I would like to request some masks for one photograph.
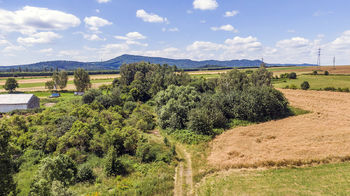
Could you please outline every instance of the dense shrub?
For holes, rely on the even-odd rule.
[[[194,108],[196,109],[192,109],[189,113],[189,118],[188,125],[187,127],[198,134],[210,135],[212,133],[213,125],[213,124],[210,119],[208,114],[200,108]]]
[[[74,184],[76,182],[77,168],[75,162],[67,156],[63,155],[59,155],[52,158],[45,158],[41,163],[39,169],[36,174],[31,184],[30,189],[30,195],[50,195],[52,185],[55,181],[59,181],[63,187]]]
[[[77,182],[88,182],[92,183],[95,179],[95,177],[91,168],[87,165],[83,165],[78,169],[77,178]]]
[[[102,95],[102,92],[100,90],[96,89],[91,89],[85,93],[82,97],[82,99],[83,103],[87,104],[91,104],[96,98]]]
[[[223,110],[225,115],[229,118],[237,118],[242,120],[255,121],[264,121],[282,117],[288,114],[289,110],[287,106],[288,102],[281,92],[270,87],[264,86],[266,87],[251,87],[241,92],[232,92],[223,97],[224,106]]]
[[[319,74],[318,73],[317,70],[314,70],[312,74],[315,75]]]
[[[295,72],[291,72],[288,76],[289,79],[296,79],[297,78],[297,74]]]
[[[268,71],[266,68],[262,67],[252,73],[250,77],[250,80],[253,86],[271,86],[272,79],[273,73]]]
[[[106,175],[109,176],[122,175],[126,174],[127,171],[125,167],[121,161],[117,158],[117,152],[116,152],[114,147],[111,147],[105,159],[104,166],[104,170]]]
[[[325,70],[324,75],[329,75],[329,73],[330,72],[326,71]]]
[[[188,114],[191,109],[195,108],[197,104],[200,100],[200,94],[196,91],[194,87],[187,86],[183,86],[179,87],[172,85],[167,90],[159,92],[155,98],[157,106],[158,120],[159,125],[164,129],[166,128],[175,129],[181,129],[185,128],[188,121]]]
[[[325,87],[324,90],[327,91],[336,91],[336,88],[332,87]]]
[[[138,157],[141,161],[146,163],[155,161],[157,157],[157,153],[156,152],[152,147],[153,146],[147,143],[144,143],[138,146],[136,153],[136,157]]]
[[[10,133],[5,126],[0,124],[0,195],[8,195],[11,193],[15,195],[16,193],[16,184],[13,179],[13,176],[15,172],[14,170],[15,164],[12,158],[12,154],[10,149],[9,142],[11,134]]]
[[[301,85],[301,89],[304,90],[308,90],[310,87],[309,83],[306,81],[304,81]]]

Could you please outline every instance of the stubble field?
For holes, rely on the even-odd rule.
[[[300,108],[311,111],[311,113],[279,120],[238,128],[228,131],[214,139],[211,144],[212,150],[208,158],[208,162],[215,167],[224,168],[229,168],[279,166],[298,165],[348,160],[350,156],[350,94],[346,93],[315,91],[289,90],[281,90],[290,102],[293,107]]]

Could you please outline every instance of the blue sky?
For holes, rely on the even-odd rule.
[[[0,0],[0,65],[26,64],[40,61],[59,60],[96,61],[111,59],[122,54],[129,54],[176,58],[187,58],[195,60],[215,59],[220,60],[243,59],[259,59],[264,58],[267,63],[317,63],[317,48],[322,47],[322,55],[321,64],[326,65],[332,63],[333,56],[336,56],[337,64],[350,64],[350,13],[348,9],[350,5],[350,1],[341,0],[225,0],[52,0]]]

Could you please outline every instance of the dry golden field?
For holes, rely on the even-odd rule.
[[[211,152],[207,160],[212,166],[221,168],[260,167],[309,164],[323,162],[327,162],[348,160],[350,156],[350,93],[315,91],[289,90],[281,90],[286,96],[292,106],[311,111],[311,113],[279,120],[233,129],[219,136],[211,142]]]

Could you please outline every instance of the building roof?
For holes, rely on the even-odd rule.
[[[32,94],[1,94],[0,97],[0,105],[10,105],[23,104],[27,104],[34,95]]]

